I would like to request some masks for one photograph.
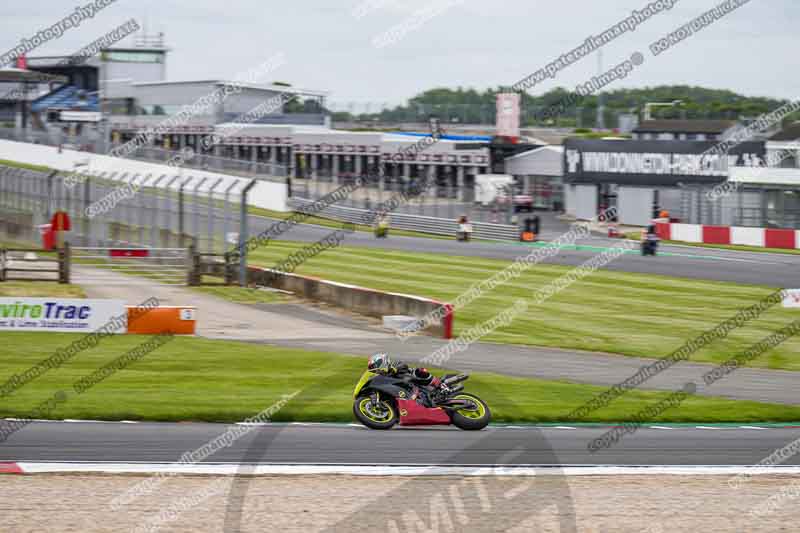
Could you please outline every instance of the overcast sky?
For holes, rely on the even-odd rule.
[[[168,79],[232,79],[277,53],[284,53],[287,61],[271,77],[301,87],[328,90],[331,102],[401,102],[423,90],[435,87],[491,87],[513,84],[560,55],[647,5],[650,0],[303,0],[299,1],[243,0],[119,0],[77,28],[69,30],[60,38],[44,45],[29,55],[69,54],[133,16],[152,33],[163,31],[172,50],[168,60]],[[669,84],[687,84],[729,89],[748,95],[794,99],[800,96],[800,72],[797,55],[800,3],[796,0],[753,0],[660,56],[652,57],[648,45],[718,4],[718,0],[679,0],[672,9],[655,16],[603,48],[606,69],[641,50],[647,61],[627,78],[608,88]],[[0,54],[91,0],[29,0],[15,3],[7,0],[0,5]],[[597,56],[595,52],[528,92],[538,94],[558,85],[573,87],[597,73]],[[375,48],[373,40],[394,26],[405,22],[422,9],[442,11],[391,44]]]

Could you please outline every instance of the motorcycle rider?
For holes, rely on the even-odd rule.
[[[448,387],[439,378],[434,376],[425,368],[420,367],[412,368],[402,361],[394,361],[385,353],[376,353],[370,357],[368,364],[368,370],[375,371],[393,377],[404,379],[419,386],[425,392],[430,395],[448,391]]]
[[[647,228],[643,229],[641,233],[642,251],[643,255],[656,255],[657,246],[660,239],[659,238],[655,224],[650,224]]]

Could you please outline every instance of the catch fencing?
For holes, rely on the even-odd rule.
[[[245,177],[256,176],[260,179],[285,183],[285,178],[288,174],[288,168],[284,165],[229,158],[196,152],[192,147],[185,147],[177,151],[154,147],[141,147],[127,157],[148,162],[174,162],[183,167],[209,171],[217,171]]]
[[[33,170],[0,165],[0,238],[12,242],[42,243],[42,235],[56,210],[68,212],[72,225],[66,240],[74,246],[86,248],[136,248],[161,249],[194,247],[197,253],[223,254],[236,246],[242,229],[247,234],[247,193],[256,181],[227,177],[212,178],[192,176],[190,171],[177,170],[176,174],[148,175],[117,173],[103,173],[89,176],[65,172]]]
[[[287,166],[279,164],[245,160],[215,155],[196,150],[193,146],[171,149],[166,149],[153,146],[143,146],[127,154],[126,158],[155,163],[171,163],[177,167],[209,171],[217,171],[244,177],[251,177],[267,181],[285,182],[285,178],[289,173]],[[98,132],[89,129],[68,136],[57,130],[19,130],[12,128],[0,127],[0,139],[59,147],[65,149],[81,151],[88,154],[103,153],[101,140]],[[223,151],[231,149],[225,145],[219,145]],[[112,148],[121,145],[117,143],[110,146]]]

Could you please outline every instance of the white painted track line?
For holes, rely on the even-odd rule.
[[[483,465],[467,466],[376,465],[328,464],[262,464],[246,466],[247,475],[352,475],[375,476],[448,476],[453,475],[487,477],[512,476],[563,476],[622,475],[677,475],[681,476],[746,474],[751,475],[774,475],[779,474],[800,475],[800,466],[783,466],[765,467],[743,466],[562,466],[552,465],[490,466]],[[226,463],[179,464],[175,463],[99,463],[19,462],[2,464],[7,467],[17,466],[23,474],[68,473],[143,474],[200,475],[238,475],[243,465]]]

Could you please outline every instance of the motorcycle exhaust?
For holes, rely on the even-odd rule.
[[[451,387],[448,393],[449,394],[451,395],[462,391],[464,390],[464,385],[456,385],[455,387]]]
[[[461,382],[466,380],[470,376],[467,374],[460,374],[443,380],[443,382],[449,386],[454,385]]]

